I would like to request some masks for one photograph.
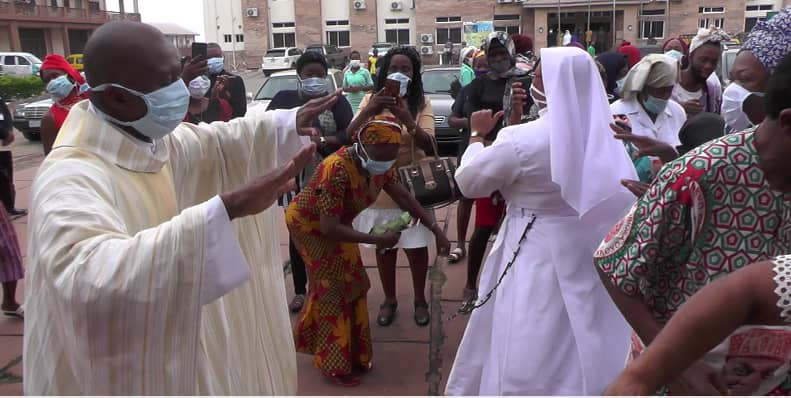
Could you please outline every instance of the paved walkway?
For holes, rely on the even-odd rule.
[[[442,267],[447,279],[432,305],[441,306],[443,313],[441,323],[432,325],[446,337],[430,339],[430,327],[417,327],[412,318],[412,306],[413,298],[410,272],[403,252],[399,257],[397,276],[398,297],[400,305],[397,316],[393,324],[385,328],[378,326],[375,321],[379,305],[384,298],[376,270],[373,250],[363,250],[363,257],[372,285],[368,298],[374,348],[374,371],[365,378],[361,386],[351,389],[336,386],[326,381],[311,364],[311,357],[301,354],[297,355],[299,375],[299,395],[425,395],[431,392],[442,392],[467,319],[461,316],[452,321],[445,320],[450,313],[458,308],[463,290],[466,270],[465,263]],[[22,343],[23,321],[0,317],[0,395],[22,395]],[[17,208],[27,208],[32,180],[43,157],[40,144],[27,141],[18,133],[14,150]],[[437,217],[440,221],[449,220],[449,238],[455,241],[455,208],[438,210]],[[27,217],[13,221],[19,237],[23,255],[26,255],[27,237]],[[282,256],[287,259],[287,237],[285,227],[281,222],[280,236]],[[432,379],[433,384],[426,380],[430,368],[439,371]],[[291,276],[287,274],[286,281],[290,301],[292,288]],[[17,293],[19,302],[23,300],[24,284],[23,280]],[[434,355],[430,365],[430,348],[434,348]],[[433,273],[431,277],[437,278],[439,274]],[[430,293],[428,282],[426,293]],[[435,322],[440,318],[434,314]]]

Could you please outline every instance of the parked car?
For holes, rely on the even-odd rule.
[[[268,76],[274,72],[286,70],[295,68],[297,60],[303,53],[300,49],[292,47],[286,48],[274,48],[267,50],[266,54],[262,57],[262,70],[265,75]]]
[[[297,74],[295,70],[288,70],[274,73],[268,78],[264,82],[248,106],[248,109],[255,107],[262,107],[267,108],[273,97],[282,90],[297,90]],[[332,91],[336,90],[342,86],[343,82],[343,72],[337,69],[328,69],[328,76],[331,76],[330,82]]]
[[[347,64],[349,60],[348,55],[341,51],[337,46],[331,45],[310,45],[305,48],[305,52],[319,52],[324,55],[329,66],[334,68],[343,69]]]
[[[730,48],[722,52],[722,56],[718,68],[716,72],[722,82],[723,88],[728,85],[731,81],[730,76],[730,71],[732,67],[736,57],[740,49],[738,48]]]
[[[70,65],[73,68],[78,71],[83,71],[84,67],[83,62],[83,54],[73,54],[66,57],[67,61]]]
[[[14,127],[22,133],[27,140],[36,141],[40,140],[40,133],[41,121],[54,102],[49,98],[28,104],[18,104],[15,110],[13,123]]]
[[[438,67],[424,70],[422,76],[423,88],[425,93],[430,99],[433,110],[435,121],[435,136],[442,152],[445,147],[449,147],[455,151],[461,139],[461,130],[453,128],[448,125],[448,121],[454,101],[453,97],[450,95],[451,83],[459,78],[460,72],[460,67]]]
[[[21,52],[0,52],[0,74],[10,76],[25,77],[37,75],[39,72],[42,62],[39,58],[32,54]]]
[[[392,48],[396,47],[396,44],[392,43],[382,42],[378,43],[374,43],[369,51],[368,56],[373,56],[373,49],[377,49],[379,57],[384,55]]]

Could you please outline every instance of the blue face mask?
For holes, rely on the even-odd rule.
[[[654,96],[647,95],[643,103],[645,110],[652,114],[657,115],[664,111],[668,103],[668,100],[664,100],[653,97]]]
[[[299,79],[298,77],[298,89],[303,95],[307,97],[312,98],[320,97],[326,95],[329,91],[327,87],[328,83],[326,78],[315,78]]]
[[[385,173],[392,167],[396,160],[388,161],[378,161],[370,159],[370,156],[366,152],[363,145],[355,142],[354,148],[357,155],[360,160],[363,167],[366,171],[372,175],[381,175]],[[361,155],[361,152],[366,155],[364,159]]]
[[[399,81],[400,83],[399,97],[406,97],[411,79],[407,76],[400,72],[396,72],[388,75],[388,79]]]
[[[683,54],[677,50],[669,50],[664,54],[675,59],[680,62],[683,56]]]
[[[47,84],[46,89],[47,93],[52,97],[53,101],[57,102],[69,96],[74,89],[76,85],[70,81],[66,75],[62,75],[52,80]]]
[[[218,75],[223,71],[224,67],[224,58],[220,57],[216,57],[214,58],[210,58],[207,60],[208,70],[209,75]]]
[[[91,91],[100,92],[110,87],[122,89],[140,98],[145,102],[147,109],[146,115],[137,120],[129,122],[120,121],[96,108],[97,112],[106,120],[117,125],[132,127],[138,132],[152,139],[160,139],[173,131],[183,120],[188,110],[189,102],[189,91],[181,78],[167,86],[147,94],[136,91],[114,83],[103,84],[91,89]]]

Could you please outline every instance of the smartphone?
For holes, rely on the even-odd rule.
[[[385,83],[385,87],[386,87],[388,92],[394,97],[398,98],[400,93],[400,86],[401,82],[400,81],[391,79],[387,79]]]
[[[192,45],[192,58],[194,59],[200,57],[203,59],[207,59],[207,43],[194,42]]]
[[[632,128],[627,124],[619,120],[615,120],[614,124],[623,129],[628,133],[630,133],[632,132]]]

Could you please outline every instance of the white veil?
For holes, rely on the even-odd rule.
[[[629,193],[620,183],[621,179],[637,179],[635,168],[622,143],[615,139],[609,125],[613,120],[599,70],[588,53],[576,47],[556,47],[541,49],[541,67],[548,112],[541,118],[549,121],[552,181],[560,186],[562,198],[582,217],[590,210],[616,194]]]

